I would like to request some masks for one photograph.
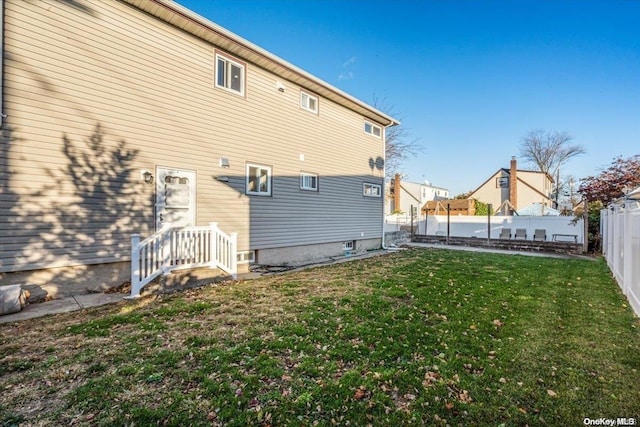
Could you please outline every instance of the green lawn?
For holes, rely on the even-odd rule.
[[[232,284],[226,284],[73,313],[0,326],[0,425],[229,425],[341,425],[362,426],[439,425],[583,425],[583,418],[633,417],[640,423],[640,321],[635,318],[602,260],[571,260],[438,250],[408,250],[391,255]]]

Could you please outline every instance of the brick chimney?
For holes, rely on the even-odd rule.
[[[517,205],[517,164],[516,157],[512,156],[510,167],[509,192],[509,200],[514,210],[516,210],[518,206]]]
[[[400,202],[400,196],[401,190],[400,185],[401,181],[400,174],[396,172],[394,180],[394,211],[400,211],[401,207]]]

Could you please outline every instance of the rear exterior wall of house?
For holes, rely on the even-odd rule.
[[[362,241],[366,249],[381,244],[383,205],[383,170],[376,161],[384,157],[383,139],[364,132],[365,120],[360,114],[318,96],[316,113],[300,107],[302,94],[315,95],[251,63],[242,61],[211,44],[120,1],[77,2],[5,0],[4,73],[4,118],[0,151],[0,272],[127,261],[130,256],[130,235],[137,232],[144,237],[155,231],[155,185],[143,182],[142,171],[164,167],[196,172],[196,226],[216,221],[224,232],[238,232],[238,250],[262,252],[275,262],[280,248],[309,248],[321,244],[332,244],[339,254],[342,241]],[[242,95],[216,86],[216,54],[245,68]],[[269,172],[269,194],[247,195],[247,171],[255,165]],[[301,189],[302,174],[315,176],[315,189]],[[220,158],[228,159],[228,167],[221,167]]]

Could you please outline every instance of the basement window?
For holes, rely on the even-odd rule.
[[[242,251],[237,253],[237,261],[239,264],[254,263],[255,261],[255,251]]]

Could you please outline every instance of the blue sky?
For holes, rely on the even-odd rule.
[[[532,129],[568,131],[588,153],[570,161],[561,173],[581,178],[597,173],[617,156],[640,155],[640,0],[504,0],[432,1],[388,0],[177,0],[184,6],[363,101],[372,104],[375,95],[390,104],[411,136],[419,139],[422,151],[404,163],[402,170],[408,180],[418,182],[428,179],[433,185],[449,188],[453,195],[474,189],[501,167],[508,167],[512,155],[519,155],[520,140]]]

